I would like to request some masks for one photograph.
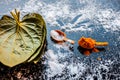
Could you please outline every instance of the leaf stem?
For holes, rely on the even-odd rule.
[[[15,9],[15,14],[14,12],[10,12],[13,17],[18,25],[20,26],[20,12]]]
[[[15,9],[15,12],[10,12],[13,17],[15,20],[17,24],[16,28],[17,26],[16,31],[17,33],[20,29],[21,24],[20,23],[20,12]]]

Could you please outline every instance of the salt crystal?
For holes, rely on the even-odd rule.
[[[51,30],[51,33],[50,33],[53,39],[58,40],[63,40],[64,36],[60,35],[59,33],[54,30]]]

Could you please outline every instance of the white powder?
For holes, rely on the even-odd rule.
[[[64,38],[65,37],[59,34],[59,33],[54,30],[51,30],[50,35],[51,33],[52,38],[56,40],[63,40]]]
[[[49,4],[42,1],[34,0],[29,0],[22,9],[22,12],[37,12],[41,13],[44,18],[49,25],[54,26],[58,25],[59,27],[60,28],[70,32],[71,31],[92,31],[96,28],[93,28],[87,27],[92,24],[89,22],[83,23],[82,27],[81,25],[78,27],[74,27],[80,23],[78,22],[80,22],[84,21],[83,22],[87,19],[91,19],[89,20],[93,21],[98,24],[102,24],[103,25],[102,27],[107,31],[115,31],[120,29],[119,25],[120,23],[120,16],[119,12],[116,12],[111,9],[107,8],[106,9],[100,8],[102,4],[103,3],[95,4],[97,3],[93,1],[95,0],[88,1],[90,0],[78,0],[78,4],[79,2],[82,6],[83,4],[87,6],[85,6],[79,9],[79,8],[76,10],[75,11],[71,9],[71,5],[69,4],[69,0],[61,1],[56,1],[53,3],[51,3]],[[60,26],[60,23],[56,21],[59,20],[62,22],[65,22],[62,20],[69,18],[67,23],[64,23],[64,25]],[[70,21],[72,21],[77,15],[81,15],[81,14],[83,15],[78,18],[75,22],[74,20],[74,23],[70,23]],[[100,27],[98,26],[94,26],[98,28]],[[34,5],[34,9],[33,7]],[[113,18],[115,19],[112,19]]]
[[[67,69],[68,71],[69,69],[69,75],[75,75],[74,78],[72,76],[71,79],[77,79],[84,74],[85,70],[86,71],[89,67],[90,69],[92,72],[91,76],[90,74],[87,74],[85,78],[88,80],[93,80],[93,76],[98,76],[98,79],[102,79],[101,70],[101,69],[106,71],[107,73],[109,70],[109,66],[113,64],[113,62],[109,60],[106,60],[104,64],[102,63],[98,63],[94,62],[96,63],[91,63],[91,65],[94,64],[92,65],[96,65],[93,69],[92,67],[90,68],[90,66],[85,64],[85,63],[79,61],[79,59],[77,59],[73,62],[72,58],[68,60],[70,61],[68,62],[69,61],[65,61],[64,59],[65,59],[70,56],[69,54],[71,53],[61,53],[60,50],[59,48],[58,50],[55,54],[53,50],[48,50],[45,55],[48,60],[45,61],[48,66],[47,70],[46,68],[47,77],[48,77],[50,78],[55,76],[56,75],[60,75],[64,74],[65,75],[67,76],[68,74],[65,74],[64,71],[65,70]],[[59,62],[60,60],[64,60],[62,63]],[[63,58],[61,55],[63,55],[64,54]],[[60,79],[62,78],[58,78],[56,79]],[[74,60],[74,57],[73,58]],[[69,63],[71,64],[68,64]]]
[[[52,51],[54,50],[48,50],[45,55],[48,60],[47,65],[48,63],[49,67],[47,70],[48,74],[49,73],[48,77],[53,77],[54,75],[62,73],[62,72],[64,68],[66,66],[58,62],[58,56]]]

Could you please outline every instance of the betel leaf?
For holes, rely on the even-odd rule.
[[[39,53],[42,49],[43,46],[44,48],[44,44],[46,37],[46,27],[45,22],[40,14],[35,13],[31,13],[26,15],[20,21],[20,11],[19,13],[16,9],[14,14],[14,12],[11,12],[11,13],[13,17],[5,15],[1,18],[0,23],[0,62],[4,64],[5,65],[12,67],[21,63],[25,62],[29,62],[36,58]]]
[[[41,45],[36,51],[27,61],[28,62],[32,61],[36,62],[36,59],[35,61],[33,60],[37,57],[41,58],[42,53],[44,53],[44,50],[46,46],[46,39],[45,41],[41,43]],[[43,32],[45,36],[46,29],[42,30],[45,32]],[[41,48],[41,46],[42,46],[42,47]]]

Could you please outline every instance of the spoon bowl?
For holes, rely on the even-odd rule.
[[[53,40],[55,40],[57,42],[62,42],[67,41],[71,43],[72,44],[74,44],[74,41],[70,39],[67,38],[65,33],[60,30],[51,30],[51,33],[50,33]]]

